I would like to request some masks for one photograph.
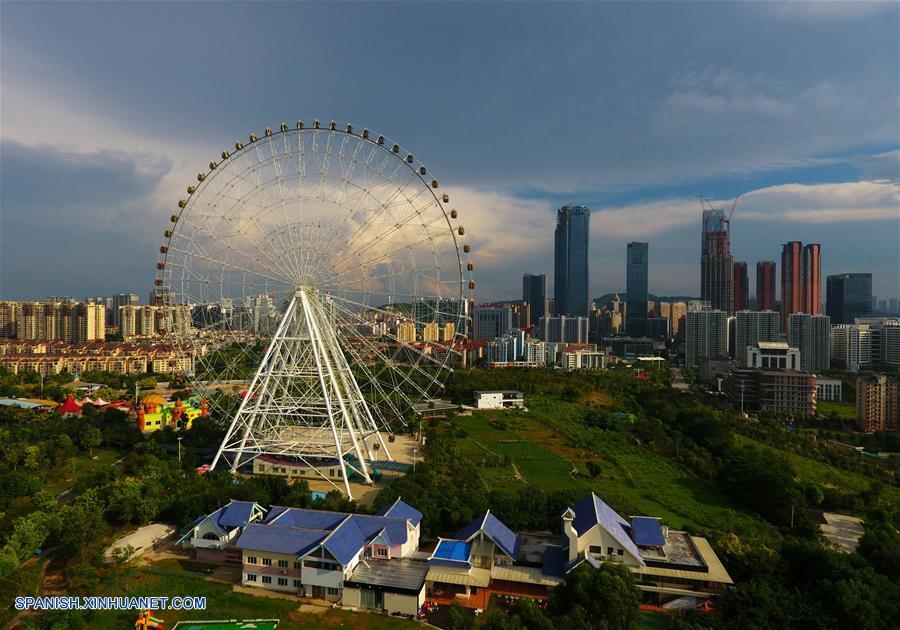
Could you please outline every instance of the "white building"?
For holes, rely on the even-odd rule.
[[[831,334],[831,362],[834,367],[853,372],[858,372],[872,363],[872,351],[869,324],[840,324],[832,327]]]
[[[798,348],[789,346],[786,342],[760,342],[746,349],[745,367],[770,369],[774,368],[795,370],[799,371],[801,366],[801,354]]]
[[[509,390],[503,390],[499,391],[474,391],[476,409],[524,408],[524,396],[521,391]]]
[[[842,399],[842,381],[839,379],[834,379],[817,377],[816,384],[816,395],[817,401],[829,401],[840,402]]]

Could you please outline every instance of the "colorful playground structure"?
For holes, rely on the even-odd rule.
[[[135,630],[164,630],[164,621],[153,616],[153,611],[149,610],[143,610],[134,624]]]
[[[199,417],[207,417],[209,408],[206,400],[197,396],[193,396],[184,401],[180,400],[171,401],[158,394],[148,394],[142,398],[135,412],[137,420],[137,426],[143,432],[152,432],[168,426],[176,430],[185,429],[190,429],[193,421]]]

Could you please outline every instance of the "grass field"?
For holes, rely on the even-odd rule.
[[[163,619],[168,627],[172,627],[178,622],[202,620],[257,619],[280,619],[279,630],[302,630],[325,627],[382,630],[389,630],[411,628],[418,625],[402,619],[379,615],[332,610],[320,614],[302,613],[298,611],[301,601],[261,597],[234,592],[229,584],[208,581],[200,574],[190,569],[194,564],[175,561],[165,561],[150,567],[140,567],[113,592],[103,593],[109,595],[152,596],[198,596],[207,598],[206,611],[185,611],[165,610],[155,611],[157,617]],[[137,615],[131,612],[102,612],[94,617],[90,626],[94,630],[117,629],[132,627]]]
[[[735,435],[737,442],[742,444],[751,445],[781,454],[787,458],[798,477],[802,480],[809,481],[823,485],[856,492],[862,492],[870,487],[872,481],[867,477],[858,473],[844,470],[816,460],[797,454],[783,451],[756,441],[745,436]],[[884,492],[889,501],[896,505],[900,505],[900,487],[884,485]]]
[[[694,531],[713,528],[740,533],[761,533],[769,530],[769,526],[761,520],[742,512],[728,497],[691,473],[639,446],[625,432],[607,432],[587,427],[581,421],[582,413],[580,405],[537,397],[529,398],[529,412],[505,411],[478,412],[453,419],[453,426],[464,431],[468,436],[458,442],[464,453],[480,465],[479,471],[488,486],[528,484],[548,492],[564,490],[594,491],[614,506],[633,514],[659,515],[669,525]],[[594,462],[602,470],[596,478],[590,478],[587,471],[587,462]],[[504,456],[509,458],[511,466],[498,465]]]
[[[830,416],[834,411],[839,417],[850,420],[855,420],[856,416],[856,409],[854,404],[849,402],[842,402],[820,401],[817,404],[817,411],[826,417]]]

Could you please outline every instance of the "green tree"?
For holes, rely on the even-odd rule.
[[[445,628],[448,630],[469,630],[474,628],[474,619],[458,602],[454,601],[451,605],[448,610]]]
[[[102,442],[103,436],[100,430],[93,426],[88,426],[79,434],[78,439],[81,447],[88,450],[91,457],[93,457],[93,448],[99,446]]]
[[[553,616],[565,621],[564,625],[571,629],[581,627],[586,619],[589,627],[604,630],[635,630],[639,620],[640,593],[635,584],[633,575],[627,567],[618,563],[604,563],[596,569],[585,561],[567,575],[564,583],[553,590],[550,599],[550,611]]]

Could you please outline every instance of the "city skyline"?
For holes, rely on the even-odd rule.
[[[720,208],[742,192],[732,223],[732,253],[740,261],[777,260],[783,242],[822,243],[822,274],[873,273],[873,295],[894,298],[898,292],[898,61],[895,55],[897,4],[667,4],[529,5],[511,13],[491,5],[358,6],[351,12],[325,5],[180,5],[178,18],[151,4],[79,6],[5,3],[2,7],[2,163],[0,299],[41,299],[48,295],[111,295],[129,290],[144,296],[152,283],[156,252],[169,214],[198,170],[237,138],[296,118],[351,121],[397,138],[425,161],[458,203],[477,266],[478,302],[514,297],[523,272],[552,275],[554,211],[569,201],[591,207],[590,296],[625,289],[625,243],[647,241],[654,249],[653,294],[699,295],[700,278],[696,233],[702,193]],[[298,37],[279,41],[251,32],[240,51],[222,46],[222,34],[242,32],[249,19],[295,23]],[[319,54],[331,44],[313,26],[323,20],[343,25],[348,56]],[[750,56],[730,45],[736,39],[764,38],[770,43]],[[442,23],[455,37],[435,42],[418,24]],[[367,46],[368,39],[403,32],[384,47]],[[640,36],[646,24],[664,24],[649,40]],[[799,38],[806,42],[808,55],[789,54]],[[285,79],[280,59],[299,60]],[[705,36],[684,41],[685,29],[702,30]],[[529,41],[555,41],[535,52]],[[630,57],[628,68],[614,60]]]

